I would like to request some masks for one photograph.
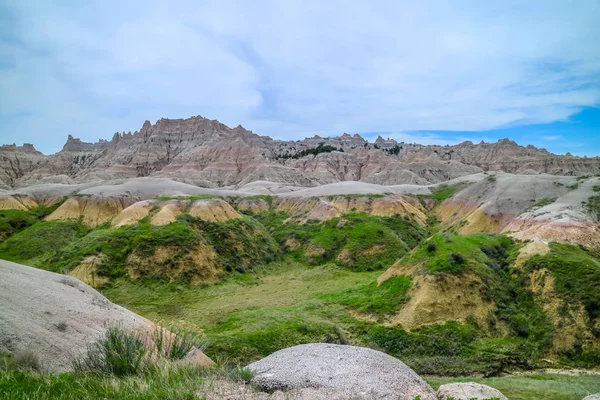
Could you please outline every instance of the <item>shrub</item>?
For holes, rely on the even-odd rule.
[[[158,328],[153,332],[152,337],[155,347],[158,356],[167,358],[171,360],[181,360],[195,347],[202,351],[207,347],[203,339],[197,333],[187,330],[183,330],[173,333],[169,332],[162,328]]]
[[[238,365],[234,367],[229,367],[227,375],[228,379],[235,382],[240,382],[249,383],[255,375],[255,373],[249,369]]]
[[[428,243],[426,247],[427,252],[432,253],[436,251],[437,246],[435,242],[433,241],[432,241]]]
[[[134,375],[139,374],[144,371],[146,364],[147,349],[143,339],[137,334],[124,331],[121,327],[109,327],[105,333],[104,337],[92,344],[88,346],[87,354],[80,358],[75,360],[73,367],[77,371],[83,372],[87,371],[105,374],[112,374],[117,376]]]

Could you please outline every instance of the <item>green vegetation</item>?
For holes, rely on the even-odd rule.
[[[425,271],[432,273],[460,273],[468,271],[473,271],[483,275],[489,275],[490,265],[500,262],[500,266],[494,265],[494,268],[505,268],[510,262],[510,257],[514,256],[515,249],[511,239],[503,236],[484,234],[460,235],[445,233],[440,233],[433,236],[404,258],[402,262],[409,265],[423,263]]]
[[[79,359],[75,360],[74,367],[76,371],[83,372],[93,372],[101,374],[111,374],[116,376],[137,375],[141,374],[145,369],[150,367],[148,351],[143,337],[139,334],[126,332],[122,329],[118,327],[111,327],[106,330],[105,336],[88,346],[87,353]]]
[[[260,194],[262,195],[258,195],[246,196],[241,199],[248,200],[264,200],[271,205],[273,200],[273,196],[272,195],[268,195]]]
[[[579,183],[574,183],[570,185],[567,185],[566,187],[567,189],[574,190],[579,188]]]
[[[332,262],[349,267],[355,270],[371,270],[384,268],[392,264],[420,242],[426,235],[426,230],[407,218],[395,217],[377,217],[362,213],[355,212],[323,222],[313,221],[303,224],[295,222],[282,223],[290,216],[288,214],[269,211],[258,214],[254,217],[269,229],[273,238],[281,247],[285,251],[296,260],[315,265]]]
[[[541,199],[536,201],[531,207],[535,207],[540,208],[551,204],[555,202],[556,200],[556,198],[543,198]]]
[[[537,373],[529,375],[520,375],[504,377],[482,378],[468,377],[470,378],[452,378],[426,377],[425,380],[436,390],[443,384],[457,382],[476,382],[494,387],[499,390],[508,398],[512,400],[579,400],[588,395],[600,392],[600,376],[596,375],[543,374]]]
[[[426,199],[430,198],[435,200],[436,204],[439,204],[465,188],[471,185],[471,182],[462,182],[451,185],[443,184],[431,189],[431,194],[424,195],[422,194],[416,195],[420,199]]]
[[[333,146],[329,145],[325,145],[324,143],[319,143],[316,148],[311,148],[300,151],[292,155],[288,153],[277,156],[278,159],[289,159],[287,158],[298,159],[304,157],[308,155],[317,155],[321,153],[329,153],[335,151],[343,152],[343,148],[337,148]]]
[[[600,221],[600,195],[595,195],[597,196],[593,196],[589,197],[587,201],[583,202],[583,204],[582,204],[584,208],[596,221]]]
[[[600,192],[600,185],[594,185],[592,188],[593,191],[596,192]]]
[[[35,224],[54,211],[64,202],[64,200],[49,206],[40,206],[26,210],[20,210],[12,209],[0,210],[0,243],[17,233]]]
[[[377,282],[365,283],[357,286],[350,291],[345,291],[323,296],[324,300],[346,306],[362,313],[370,313],[380,315],[388,314],[398,310],[400,306],[408,300],[407,292],[411,285],[411,278],[403,275],[393,277],[385,281],[378,287]]]
[[[487,181],[491,183],[495,183],[497,180],[497,179],[496,175],[489,175],[488,174]]]
[[[600,316],[600,292],[597,287],[600,280],[600,261],[597,254],[592,253],[582,248],[570,245],[557,243],[550,243],[551,251],[545,255],[538,255],[530,259],[526,264],[527,270],[542,269],[550,270],[555,279],[555,289],[563,298],[567,306],[574,306],[578,303],[582,304],[591,319]]]
[[[59,249],[53,256],[49,257],[44,268],[60,272],[70,270],[87,257],[93,255],[101,256],[97,271],[100,276],[116,278],[127,274],[128,258],[132,253],[143,258],[152,256],[158,248],[168,248],[171,256],[163,261],[164,265],[157,265],[151,270],[144,271],[144,278],[169,279],[170,270],[196,246],[201,245],[213,249],[218,256],[215,263],[225,270],[243,272],[257,264],[263,264],[279,259],[281,255],[278,247],[261,224],[248,217],[221,222],[206,222],[188,215],[180,215],[176,222],[160,226],[154,226],[145,221],[132,225],[128,225],[115,229],[96,229],[84,237]],[[183,272],[182,280],[191,280],[194,276],[203,274],[202,266],[189,263]]]
[[[0,244],[0,258],[12,261],[40,267],[44,267],[43,262],[58,249],[63,247],[86,235],[90,230],[78,221],[44,221],[39,222],[28,228],[12,236],[4,242]]]
[[[131,399],[135,400],[166,399],[191,400],[205,398],[217,382],[246,382],[253,376],[249,370],[230,364],[226,361],[219,361],[215,367],[206,367],[190,364],[179,364],[160,359],[146,360],[145,367],[124,375],[115,375],[112,369],[105,371],[62,373],[41,373],[29,369],[15,368],[10,356],[0,356],[0,393],[4,399],[55,400],[90,399],[98,400],[113,399]]]

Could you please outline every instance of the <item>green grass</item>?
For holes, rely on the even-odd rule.
[[[447,233],[438,233],[422,244],[414,251],[401,260],[405,264],[416,264],[423,263],[425,271],[429,273],[461,273],[467,271],[474,271],[484,275],[489,268],[487,264],[494,263],[499,255],[507,259],[501,261],[505,265],[510,262],[510,257],[514,257],[514,247],[510,239],[503,236],[484,234],[458,235]]]
[[[303,224],[292,222],[284,222],[290,215],[269,211],[257,214],[255,218],[268,228],[272,236],[283,250],[299,261],[315,265],[332,262],[357,270],[372,270],[386,268],[407,253],[410,249],[418,244],[426,235],[426,230],[407,218],[399,217],[377,217],[362,213],[353,212],[338,218],[334,218],[325,222],[311,222]],[[296,247],[291,247],[291,243]]]
[[[596,221],[600,221],[600,195],[595,195],[597,196],[593,196],[589,197],[587,201],[583,202],[583,204],[582,204],[584,208]]]
[[[245,200],[265,200],[271,206],[274,196],[261,194],[262,195],[256,195],[246,196],[241,199]]]
[[[89,399],[98,400],[119,400],[123,399],[144,400],[170,399],[177,400],[190,400],[214,398],[213,387],[223,382],[239,384],[248,381],[253,375],[249,370],[233,364],[218,360],[216,367],[206,367],[168,362],[156,362],[149,368],[140,373],[124,376],[116,376],[112,374],[88,372],[58,373],[41,373],[25,370],[15,370],[3,365],[0,358],[0,395],[2,399],[55,400]]]
[[[63,200],[49,206],[40,206],[26,210],[20,210],[12,209],[0,210],[0,243],[11,236],[29,227],[40,221],[45,217],[57,209],[64,201]]]
[[[556,198],[543,198],[541,199],[536,201],[531,207],[543,207],[551,204],[555,202],[556,200]]]
[[[401,303],[410,279],[400,278],[378,289],[374,284],[379,272],[354,272],[331,265],[311,267],[291,262],[285,262],[261,268],[255,268],[253,274],[234,277],[225,282],[198,290],[181,285],[169,285],[147,282],[141,285],[121,280],[102,290],[110,299],[154,320],[169,322],[180,320],[185,320],[202,327],[207,336],[208,344],[207,355],[218,357],[227,357],[237,362],[246,363],[263,357],[277,350],[297,344],[314,342],[365,343],[355,331],[364,324],[349,315],[350,310],[367,313],[379,311],[391,311]],[[372,297],[355,296],[354,292],[357,287]],[[372,302],[377,306],[375,311],[368,304]]]
[[[435,200],[436,204],[440,204],[441,203],[472,184],[473,183],[467,182],[462,182],[451,185],[443,184],[431,189],[432,194],[420,194],[416,197],[422,200],[429,198]]]
[[[592,189],[595,192],[600,192],[600,185],[594,185]]]
[[[407,292],[411,285],[411,278],[407,276],[395,276],[383,282],[378,288],[377,282],[364,283],[346,291],[324,296],[323,299],[349,307],[363,313],[371,313],[381,315],[388,314],[398,310],[400,306],[408,300]]]
[[[54,254],[58,250],[75,241],[87,233],[89,229],[77,221],[44,221],[39,222],[28,228],[12,236],[0,245],[0,258],[33,266],[44,267],[44,263],[46,259]]]
[[[478,378],[474,377],[464,378],[425,377],[425,380],[436,390],[442,384],[457,382],[476,382],[496,388],[511,400],[579,400],[588,395],[600,392],[600,375],[588,375],[572,376],[564,374],[533,374],[531,375],[512,376],[506,377]]]
[[[600,316],[600,291],[597,286],[600,281],[600,260],[598,256],[582,248],[566,244],[550,243],[551,251],[545,255],[537,255],[526,262],[526,269],[531,270],[545,268],[551,272],[555,279],[555,290],[563,297],[567,304],[577,302],[582,303],[589,317],[593,319]]]

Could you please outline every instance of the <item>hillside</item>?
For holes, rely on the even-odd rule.
[[[384,185],[413,184],[426,185],[484,171],[502,171],[515,174],[581,175],[600,172],[600,158],[582,158],[569,155],[561,156],[531,146],[523,147],[507,139],[492,143],[476,143],[466,142],[453,146],[428,146],[410,143],[399,143],[379,137],[375,142],[369,143],[357,134],[330,138],[313,137],[298,141],[281,141],[258,135],[239,126],[232,129],[217,121],[198,116],[185,119],[162,119],[153,124],[146,120],[140,130],[133,133],[115,133],[111,140],[101,140],[96,143],[87,143],[70,136],[60,152],[47,156],[39,152],[30,143],[23,146],[5,145],[0,147],[0,185],[5,188],[29,186],[36,183],[85,183],[97,180],[143,177],[163,177],[204,187],[240,187],[255,181],[271,181],[285,185],[309,187],[344,181],[357,181]]]
[[[598,259],[600,235],[596,201],[600,179],[593,176],[514,175],[500,172],[474,174],[435,185],[382,185],[359,182],[342,182],[305,188],[260,180],[236,189],[203,188],[163,178],[148,177],[72,184],[44,184],[6,191],[0,195],[0,219],[3,229],[0,258],[71,275],[101,290],[110,299],[156,321],[187,321],[204,329],[210,344],[206,354],[212,357],[226,357],[241,363],[253,361],[280,349],[300,343],[325,342],[360,345],[380,349],[399,358],[421,373],[443,375],[496,374],[500,372],[549,366],[594,368],[600,365],[599,317],[596,284],[600,278]]]

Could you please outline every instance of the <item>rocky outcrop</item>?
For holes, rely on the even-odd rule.
[[[399,360],[381,352],[366,348],[329,344],[304,344],[278,351],[265,358],[246,366],[256,374],[252,380],[253,384],[262,390],[267,392],[295,390],[305,388],[312,388],[317,395],[320,391],[328,391],[329,398],[350,399],[386,399],[411,400],[419,396],[421,400],[437,400],[436,395],[432,388],[410,368]]]
[[[115,133],[111,140],[101,140],[96,143],[86,143],[70,135],[60,152],[46,157],[28,144],[23,146],[7,145],[0,147],[0,187],[20,187],[38,183],[70,183],[150,176],[163,177],[205,187],[241,186],[257,180],[265,180],[299,186],[313,186],[342,181],[359,181],[386,184],[422,184],[435,183],[478,172],[498,170],[518,174],[536,174],[575,175],[600,172],[600,158],[583,158],[570,155],[560,156],[532,146],[523,147],[507,139],[494,143],[478,143],[465,142],[455,146],[428,146],[396,142],[378,137],[375,143],[369,143],[357,134],[330,138],[313,137],[298,141],[281,141],[258,135],[239,126],[232,129],[217,121],[196,116],[186,119],[162,119],[153,124],[146,120],[140,130],[133,133]],[[328,145],[340,151],[310,153],[320,145]]]
[[[10,186],[14,186],[17,181],[24,178],[26,179],[46,158],[42,153],[38,151],[30,144],[27,143],[22,146],[10,145],[4,145],[0,146],[0,187],[7,188]]]
[[[27,351],[33,353],[40,362],[42,368],[52,371],[63,371],[72,370],[72,361],[83,353],[88,345],[104,335],[108,327],[118,326],[125,330],[150,334],[157,328],[155,324],[148,320],[112,303],[95,290],[75,278],[0,260],[0,353],[19,354]],[[202,364],[212,364],[211,360],[196,349],[192,357]]]

